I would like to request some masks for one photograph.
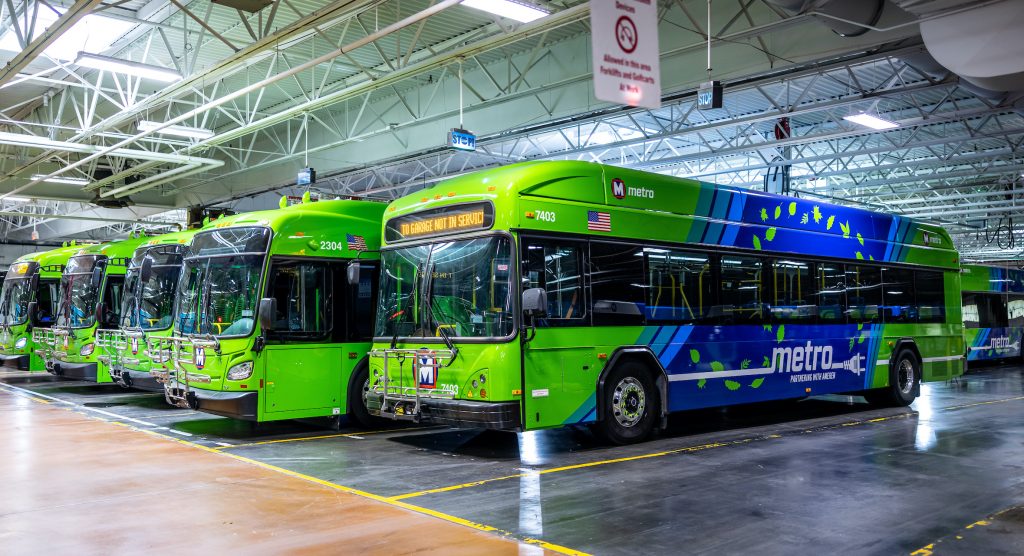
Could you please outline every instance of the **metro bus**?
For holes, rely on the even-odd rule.
[[[1024,352],[1021,345],[1024,334],[1024,271],[1020,270],[976,265],[963,265],[962,276],[964,333],[967,346],[967,362],[988,361],[1020,357]]]
[[[168,338],[150,338],[151,353],[172,362],[172,370],[162,377],[170,403],[217,415],[256,422],[302,418],[350,416],[362,423],[370,422],[362,401],[367,378],[366,354],[370,346],[376,290],[380,226],[385,203],[345,200],[310,202],[307,194],[302,203],[277,209],[227,216],[207,225],[195,234],[183,261],[172,332]]]
[[[158,362],[149,357],[146,338],[170,335],[176,293],[184,255],[196,230],[186,230],[153,237],[137,248],[127,266],[117,328],[96,330],[96,343],[101,352],[98,358],[109,370],[112,380],[123,387],[163,393],[164,387],[150,372],[165,373],[169,370],[167,361]]]
[[[20,256],[9,268],[0,293],[0,362],[4,367],[32,371],[44,371],[44,364],[32,339],[33,326],[51,324],[57,307],[58,293],[61,275],[69,258],[83,247],[72,242],[56,249]]]
[[[33,332],[33,340],[42,347],[45,370],[56,376],[99,383],[112,383],[108,366],[98,360],[95,333],[97,329],[114,327],[118,321],[126,267],[135,249],[148,238],[142,232],[133,232],[127,240],[84,247],[69,259],[61,278],[57,308],[53,324],[51,328],[36,328]]]
[[[392,202],[385,214],[380,291],[367,402],[370,414],[395,419],[520,431],[588,423],[612,443],[628,443],[647,437],[672,411],[834,393],[859,393],[875,404],[908,405],[918,394],[920,381],[945,380],[963,373],[959,257],[946,230],[893,215],[584,162],[530,162],[458,177]]]

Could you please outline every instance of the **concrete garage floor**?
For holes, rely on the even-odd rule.
[[[288,485],[260,490],[268,501],[259,514],[268,523],[287,521],[290,535],[323,538],[325,517],[314,505],[290,506],[293,499],[349,491],[351,498],[331,501],[335,538],[344,539],[368,516],[366,504],[396,513],[389,533],[374,524],[376,549],[396,553],[438,549],[437,536],[466,533],[448,546],[475,553],[557,551],[609,554],[642,553],[875,554],[1024,554],[1024,368],[1018,364],[983,368],[951,383],[923,385],[921,398],[909,409],[871,409],[856,398],[832,397],[678,414],[662,437],[633,447],[604,447],[581,429],[518,434],[387,425],[371,431],[349,428],[334,432],[317,423],[282,422],[256,426],[165,406],[162,396],[19,373],[0,373],[0,438],[6,437],[8,459],[0,467],[6,483],[16,476],[32,483],[49,481],[47,472],[11,474],[11,466],[51,466],[50,459],[26,463],[15,441],[25,435],[43,444],[50,414],[57,413],[76,419],[55,428],[53,461],[69,460],[112,431],[150,445],[191,451],[186,477],[167,481],[163,508],[211,512],[182,489],[212,480],[229,461],[238,485],[220,490],[246,492],[246,473],[256,482],[266,473],[281,475]],[[104,508],[116,516],[149,515],[154,511],[130,496],[134,482],[110,480],[128,468],[160,481],[159,465],[176,472],[162,454],[109,449],[105,468],[67,467],[73,483],[108,481],[112,500]],[[33,508],[9,497],[0,507],[0,545],[16,537],[21,552],[47,551],[54,525],[47,512],[25,513]],[[164,549],[199,548],[207,536],[222,535],[216,520],[237,522],[252,513],[245,509],[212,517],[212,526],[194,527],[184,536],[177,527],[165,526],[162,534],[182,544],[160,544]],[[63,543],[79,543],[77,552],[104,552],[103,536],[62,531]],[[134,519],[94,517],[86,529],[116,529]],[[63,489],[47,488],[48,504],[57,507],[74,502]],[[144,545],[152,528],[142,528],[131,538]],[[489,545],[504,538],[534,543]],[[9,429],[40,423],[13,436]],[[233,535],[232,542],[248,543],[247,535]]]

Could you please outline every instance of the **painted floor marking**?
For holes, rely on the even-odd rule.
[[[328,481],[249,458],[236,454],[225,452],[223,448],[209,447],[157,431],[162,430],[174,431],[166,427],[142,428],[128,424],[95,417],[99,421],[124,427],[128,429],[171,441],[206,452],[230,458],[259,467],[357,496],[432,517],[483,532],[496,534],[506,538],[557,553],[573,556],[589,556],[588,553],[535,538],[525,536],[503,529],[469,520],[428,508],[390,499],[386,497]],[[24,396],[40,403],[49,403],[31,395],[31,391],[0,382],[0,389],[12,394]],[[48,396],[43,396],[72,408],[94,410],[77,403]]]
[[[714,442],[633,456],[588,462],[560,467],[541,469],[528,469],[521,473],[497,477],[392,496],[391,500],[400,500],[475,487],[491,483],[522,478],[527,476],[547,474],[647,459],[679,454],[691,453],[759,441],[773,440],[793,436],[792,434],[775,434],[754,436],[726,442]],[[794,434],[806,434],[868,424],[878,423],[915,416],[918,412],[910,412],[890,416],[851,421],[806,429]],[[1015,397],[937,408],[938,411],[952,411],[976,406],[1024,400],[1024,396]]]
[[[348,433],[339,433],[323,435],[268,440],[248,443],[225,445],[214,449],[223,450],[272,444],[297,442],[301,441],[327,439],[334,438],[352,438],[362,440],[362,436],[414,430],[430,430],[422,427],[406,427],[402,428],[385,429],[370,431],[364,431]]]

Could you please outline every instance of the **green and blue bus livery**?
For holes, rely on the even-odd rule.
[[[644,439],[671,411],[831,393],[862,393],[872,402],[908,405],[917,394],[920,381],[945,380],[963,373],[959,257],[946,230],[896,216],[578,161],[521,163],[456,178],[393,202],[385,214],[381,283],[367,403],[372,415],[458,426],[529,430],[589,423],[614,443]]]
[[[175,300],[183,259],[195,230],[186,230],[153,237],[137,248],[127,266],[117,328],[96,330],[96,344],[101,353],[98,358],[109,370],[112,380],[123,387],[158,392],[164,392],[164,386],[155,376],[169,371],[167,361],[156,361],[148,355],[147,338],[170,335]]]
[[[44,371],[44,362],[32,337],[33,326],[49,326],[56,311],[61,275],[69,258],[83,246],[73,244],[51,250],[21,256],[11,266],[5,278],[0,296],[0,362],[6,367],[22,370]],[[34,302],[35,314],[30,313]]]
[[[151,352],[171,362],[172,370],[162,377],[167,398],[172,404],[227,417],[258,422],[286,419],[351,416],[363,423],[369,420],[362,400],[367,380],[366,354],[370,346],[376,290],[380,227],[384,203],[346,200],[308,202],[308,197],[303,203],[272,210],[228,216],[205,226],[196,234],[184,259],[172,336],[150,339]]]
[[[968,363],[1021,357],[1024,352],[1021,345],[1024,338],[1024,271],[1020,270],[976,265],[964,265],[962,272],[963,310],[964,330]]]

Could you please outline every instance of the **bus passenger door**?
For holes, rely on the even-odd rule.
[[[345,291],[336,287],[335,274],[344,279],[344,271],[331,272],[333,264],[322,261],[282,260],[273,260],[266,295],[278,300],[273,330],[267,333],[267,340],[263,355],[265,379],[265,412],[271,416],[285,412],[303,412],[301,416],[326,415],[341,411],[342,406],[340,382],[342,358],[342,345],[331,340],[334,326],[344,327],[344,317],[335,315],[333,294]]]
[[[523,376],[524,430],[558,426],[578,422],[583,415],[578,416],[594,388],[581,391],[577,386],[577,374],[589,365],[594,349],[586,327],[589,323],[583,285],[583,251],[586,247],[586,242],[561,239],[522,238],[521,250],[522,291],[532,288],[544,288],[547,293],[547,319],[538,319],[534,337],[523,348]]]

